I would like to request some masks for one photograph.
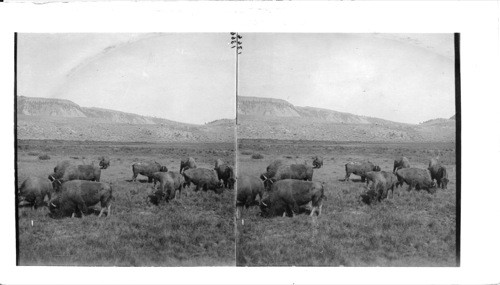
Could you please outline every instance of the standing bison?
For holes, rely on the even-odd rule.
[[[179,198],[185,183],[184,176],[175,172],[169,171],[167,172],[157,172],[153,174],[153,180],[155,186],[157,181],[160,183],[160,187],[158,189],[162,191],[166,195],[164,195],[167,201],[171,199],[175,198],[175,194],[178,189],[179,193]]]
[[[101,174],[101,168],[91,165],[68,165],[64,170],[62,176],[59,175],[60,171],[49,175],[49,179],[52,181],[54,189],[58,190],[64,182],[74,180],[81,180],[94,181],[99,182]]]
[[[313,168],[318,169],[322,167],[323,165],[323,158],[319,156],[315,156],[313,159]]]
[[[217,193],[221,193],[223,186],[219,179],[215,170],[203,168],[194,168],[183,171],[185,183],[188,187],[193,183],[196,187],[195,191],[199,191],[199,189],[203,189],[205,192],[209,189]]]
[[[436,189],[436,182],[432,181],[431,176],[429,171],[425,169],[413,168],[404,168],[396,171],[398,181],[398,185],[402,185],[404,182],[409,185],[408,191],[414,188],[419,189],[425,189],[430,193],[434,193]]]
[[[349,178],[351,174],[354,174],[360,176],[362,182],[365,182],[366,173],[372,171],[380,171],[380,167],[368,161],[366,162],[350,162],[345,165],[346,175],[344,180],[349,182]]]
[[[259,201],[262,201],[264,190],[264,184],[259,177],[247,175],[239,175],[238,179],[237,188],[236,214],[236,218],[240,218],[243,206],[247,208],[255,204],[255,200],[258,194],[259,198]]]
[[[312,181],[313,173],[313,168],[310,166],[302,164],[292,164],[290,165],[280,165],[275,171],[273,176],[266,176],[272,174],[269,171],[261,175],[260,179],[261,178],[264,182],[266,189],[270,189],[271,186],[274,182],[285,179],[294,179],[299,180]]]
[[[110,160],[108,157],[104,156],[103,156],[98,158],[99,160],[99,165],[101,169],[107,169],[110,165]]]
[[[52,192],[54,192],[52,184],[50,180],[45,178],[33,177],[28,177],[21,185],[18,193],[20,201],[24,201],[32,205],[32,208],[36,209],[40,206],[46,205],[44,202],[45,196],[47,196],[50,202]]]
[[[403,156],[399,158],[395,160],[394,159],[394,164],[393,173],[396,173],[397,170],[403,168],[410,168],[410,164],[408,158],[407,158]]]
[[[391,192],[391,198],[393,197],[394,189],[397,185],[398,180],[396,175],[392,172],[380,171],[372,171],[366,173],[367,186],[370,181],[372,182],[371,190],[375,191],[376,197],[375,197],[379,202],[383,199],[387,198],[389,189]]]
[[[447,185],[449,181],[447,173],[446,167],[439,162],[438,160],[434,158],[430,160],[428,169],[431,175],[431,180],[436,180],[437,184],[437,187],[439,187],[443,189],[447,189]]]
[[[180,168],[180,173],[182,174],[185,170],[197,168],[197,166],[194,158],[190,157],[182,160],[181,159]]]
[[[167,167],[161,165],[155,161],[156,162],[142,162],[134,163],[132,166],[133,174],[132,181],[136,181],[137,175],[140,174],[148,177],[148,183],[151,183],[153,180],[153,174],[157,172],[166,172],[168,171]]]
[[[322,206],[322,200],[325,198],[324,193],[324,188],[322,184],[318,182],[294,180],[295,179],[284,179],[273,184],[272,189],[269,195],[261,201],[260,205],[261,211],[261,216],[266,217],[279,216],[286,213],[289,216],[293,216],[299,212],[299,207],[307,204],[311,202],[312,204],[311,217],[316,212],[318,216],[321,214]]]
[[[215,168],[214,169],[217,174],[219,180],[223,181],[224,188],[225,187],[229,189],[233,189],[234,187],[235,179],[234,170],[232,166],[226,164],[222,164]]]
[[[71,216],[87,214],[88,212],[88,207],[95,205],[100,202],[101,208],[99,215],[100,218],[107,207],[107,215],[108,217],[111,213],[112,186],[106,183],[78,180],[74,180],[63,183],[60,191],[50,200],[49,209],[53,217]]]

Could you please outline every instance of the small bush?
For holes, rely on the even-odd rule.
[[[39,160],[49,160],[51,157],[50,156],[46,154],[43,154],[38,156]]]
[[[251,158],[254,159],[262,159],[264,156],[263,155],[258,153],[253,153],[255,154],[252,154]]]
[[[37,156],[40,154],[36,152],[28,152],[28,155],[31,156]]]
[[[241,154],[244,155],[251,155],[254,154],[250,151],[241,151]]]

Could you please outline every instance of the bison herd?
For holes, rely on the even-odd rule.
[[[236,217],[240,218],[243,207],[247,208],[253,205],[259,205],[261,211],[260,215],[264,217],[277,216],[293,216],[301,211],[299,207],[309,205],[310,211],[310,216],[321,214],[323,200],[326,200],[324,182],[313,181],[313,170],[323,166],[323,158],[316,156],[313,160],[313,167],[303,164],[287,164],[282,160],[275,160],[267,166],[266,171],[258,177],[244,174],[238,174],[237,185],[237,204]],[[344,181],[349,181],[351,174],[359,176],[362,182],[366,182],[367,191],[360,196],[365,203],[379,202],[388,197],[389,189],[393,198],[395,188],[402,187],[406,182],[409,191],[413,189],[421,190],[422,189],[432,193],[436,192],[437,187],[447,189],[448,178],[445,166],[439,162],[439,158],[432,158],[427,169],[412,168],[407,157],[400,157],[394,161],[393,171],[382,171],[380,167],[368,161],[360,162],[349,162],[345,164],[345,173]],[[258,195],[259,201],[255,201]]]
[[[153,183],[146,194],[149,202],[157,205],[162,201],[167,202],[181,196],[182,189],[195,185],[194,192],[211,190],[217,193],[222,193],[224,188],[233,189],[237,185],[236,206],[236,217],[240,218],[243,207],[259,206],[261,217],[284,216],[293,216],[299,213],[304,206],[308,206],[311,215],[321,215],[323,201],[326,200],[324,182],[313,181],[314,170],[323,167],[323,157],[315,156],[311,166],[304,164],[289,164],[282,160],[276,160],[269,164],[264,172],[259,176],[238,173],[236,179],[234,167],[217,158],[214,169],[197,167],[195,159],[191,157],[181,160],[179,173],[171,171],[155,161],[136,162],[132,166],[132,181],[136,181],[138,174],[147,177],[149,183]],[[36,209],[41,206],[47,206],[52,217],[76,216],[80,217],[88,213],[90,207],[100,204],[99,218],[105,212],[108,217],[111,213],[111,203],[113,199],[113,184],[101,182],[101,170],[110,168],[110,160],[106,157],[100,157],[99,167],[92,165],[75,165],[70,161],[63,161],[57,164],[47,178],[29,177],[21,183],[18,193],[20,204],[27,204]],[[381,201],[387,197],[390,189],[393,198],[395,188],[401,187],[406,183],[409,189],[422,189],[434,194],[438,186],[445,190],[449,181],[445,166],[436,158],[431,159],[427,169],[413,168],[406,157],[400,157],[394,161],[393,171],[382,171],[380,167],[368,161],[346,163],[344,181],[349,181],[351,174],[359,176],[366,184],[368,189],[364,196],[369,202]]]
[[[53,218],[69,216],[80,217],[89,213],[89,207],[99,204],[101,208],[99,214],[100,218],[105,212],[108,217],[111,213],[111,203],[113,199],[113,183],[100,182],[102,169],[106,169],[111,165],[108,157],[99,157],[99,166],[89,165],[74,165],[71,161],[67,160],[60,162],[54,167],[54,171],[45,178],[31,176],[24,180],[18,190],[19,205],[24,206],[28,205],[35,209],[41,206],[47,206]],[[216,193],[222,193],[224,187],[232,189],[236,181],[233,167],[218,159],[214,169],[203,168],[197,167],[194,159],[190,157],[181,161],[180,172],[173,172],[155,161],[136,162],[132,166],[132,178],[130,182],[136,181],[138,174],[148,178],[148,183],[153,183],[146,194],[149,202],[156,205],[163,201],[168,202],[176,197],[176,192],[180,198],[182,190],[192,184],[196,186],[195,191],[204,190],[212,190]]]

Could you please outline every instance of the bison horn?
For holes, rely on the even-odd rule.
[[[50,180],[53,181],[56,179],[51,175],[48,176],[52,179]]]
[[[264,180],[268,180],[268,179],[265,175],[261,175],[264,177]]]
[[[268,205],[266,203],[262,202],[263,205],[267,207]]]
[[[50,204],[54,207],[56,207],[56,205],[51,202]]]

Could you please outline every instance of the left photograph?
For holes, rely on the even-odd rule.
[[[53,265],[76,266],[235,266],[234,214],[235,210],[235,49],[231,49],[231,35],[226,33],[94,34],[42,34],[16,33],[16,67],[15,122],[16,144],[17,264],[21,266],[48,266]]]

